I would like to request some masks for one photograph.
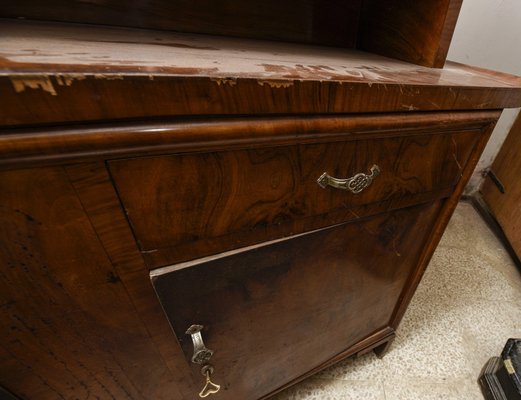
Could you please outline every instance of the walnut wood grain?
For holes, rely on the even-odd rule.
[[[152,2],[116,0],[99,0],[94,3],[77,0],[50,0],[43,3],[32,0],[20,0],[3,4],[0,10],[0,17],[20,18],[41,20],[71,22],[144,28],[234,36],[351,47],[355,46],[358,23],[358,17],[361,0],[284,0],[251,0],[244,2],[232,0],[199,0],[195,2],[176,0],[156,0]]]
[[[0,169],[10,169],[38,165],[91,161],[102,161],[109,158],[131,157],[143,154],[159,154],[232,149],[279,146],[294,143],[316,143],[322,141],[345,141],[369,138],[383,138],[396,134],[397,129],[402,136],[418,135],[440,130],[474,129],[496,120],[500,114],[496,111],[479,111],[475,112],[375,114],[367,115],[315,116],[256,118],[171,119],[160,121],[87,125],[24,129],[2,129],[0,136]]]
[[[166,364],[172,373],[169,377],[178,391],[172,391],[168,394],[175,398],[193,391],[191,378],[186,369],[179,346],[167,322],[150,282],[148,273],[135,242],[104,163],[88,163],[68,166],[65,170],[101,242],[106,253],[110,259],[118,278],[129,294],[137,315],[140,319],[150,336],[149,340],[155,344],[161,355],[157,362]],[[165,388],[165,393],[173,388]]]
[[[141,250],[146,254],[152,254],[165,247],[179,248],[170,263],[193,258],[208,253],[205,244],[214,252],[220,252],[243,245],[252,244],[251,240],[267,240],[279,237],[280,233],[293,234],[343,221],[342,217],[356,215],[356,207],[386,201],[398,208],[421,193],[429,193],[428,200],[434,199],[444,191],[448,193],[456,183],[479,135],[479,130],[452,133],[437,132],[433,134],[381,139],[285,146],[281,147],[139,158],[108,162],[111,174]],[[380,174],[368,188],[358,194],[329,187],[324,189],[317,184],[317,179],[326,171],[332,176],[347,178],[361,172],[367,173],[374,163],[380,168]]]
[[[211,361],[215,368],[213,378],[223,386],[222,393],[216,394],[215,399],[255,399],[263,396],[330,359],[369,335],[387,326],[403,286],[415,263],[441,204],[434,203],[379,216],[355,223],[346,224],[291,238],[201,260],[158,270],[151,274],[155,288],[188,360],[192,355],[192,343],[185,331],[193,324],[202,324],[205,328],[203,334],[206,346],[215,351]],[[200,376],[199,365],[192,368],[194,377]]]
[[[138,308],[147,307],[144,298],[126,287],[101,243],[64,170],[59,167],[0,172],[0,257],[1,261],[0,284],[0,384],[24,399],[69,399],[73,398],[128,399],[171,399],[177,397],[178,389],[171,371],[167,368],[135,308],[135,301],[143,301]],[[125,270],[125,265],[118,264],[118,270]],[[144,276],[141,285],[147,284]]]
[[[353,50],[204,36],[110,28],[9,22],[2,21],[3,35],[0,68],[0,125],[13,126],[85,121],[196,115],[239,115],[418,111],[427,110],[451,110],[493,109],[521,106],[521,78],[449,62],[444,69],[432,69]],[[158,39],[170,46],[156,46]],[[128,36],[135,37],[135,42],[128,43]]]
[[[421,1],[407,0],[364,0],[361,12],[360,28],[357,47],[364,50],[425,66],[441,68],[444,64],[461,6],[463,0],[425,0]]]
[[[519,173],[521,166],[520,156],[521,152],[521,116],[518,116],[491,167],[491,169],[496,175],[505,187],[505,193],[501,193],[490,178],[486,178],[480,191],[484,200],[503,231],[516,255],[521,259],[521,209],[519,205],[521,197],[521,181]]]

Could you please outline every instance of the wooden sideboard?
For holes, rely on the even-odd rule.
[[[521,106],[521,78],[444,61],[461,1],[426,2],[337,1],[326,11],[323,3],[306,1],[285,26],[283,21],[294,9],[268,1],[264,10],[255,1],[243,8],[230,0],[199,14],[182,1],[175,16],[165,1],[145,9],[132,7],[116,0],[104,1],[98,10],[76,1],[69,10],[58,0],[43,9],[31,1],[16,2],[1,11],[0,86],[0,258],[2,262],[0,281],[0,386],[22,399],[195,399],[206,384],[201,368],[221,389],[207,398],[261,400],[344,358],[373,350],[384,355],[451,215],[503,108]],[[192,361],[198,333],[206,348]],[[329,25],[326,17],[343,10]],[[225,14],[233,4],[236,16]],[[411,38],[408,45],[401,42],[405,34]],[[268,17],[275,9],[281,19]]]

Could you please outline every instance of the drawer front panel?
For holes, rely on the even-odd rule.
[[[460,132],[367,140],[295,145],[287,146],[153,157],[112,161],[109,165],[111,173],[141,249],[148,252],[168,247],[180,249],[179,254],[173,254],[167,261],[172,263],[227,250],[341,222],[353,217],[358,207],[384,201],[388,201],[381,211],[406,206],[421,192],[432,199],[447,195],[457,180],[479,135],[476,131]],[[334,177],[347,178],[359,173],[369,174],[372,165],[378,165],[380,173],[367,188],[357,194],[331,187],[321,188],[316,180],[325,172]]]
[[[206,347],[215,352],[210,361],[215,369],[212,379],[223,388],[214,398],[247,400],[258,399],[325,362],[375,332],[387,326],[400,295],[415,265],[441,205],[440,201],[304,234],[263,245],[153,271],[152,280],[164,309],[189,363],[193,368],[194,379],[204,385],[200,371],[201,366],[191,363],[193,348],[187,329],[194,324],[204,325],[202,334]]]

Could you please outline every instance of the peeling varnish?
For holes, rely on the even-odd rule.
[[[40,89],[56,97],[57,93],[49,76],[35,75],[24,75],[19,77],[9,77],[16,93],[25,92],[26,88],[35,89]]]
[[[82,80],[86,79],[86,76],[82,74],[60,74],[55,76],[56,82],[57,80],[58,85],[63,86],[71,86],[72,82],[76,80]]]
[[[49,75],[27,75],[25,74],[20,76],[11,76],[10,79],[16,93],[24,92],[27,88],[36,90],[39,89],[51,94],[53,96],[57,96],[57,92],[52,78],[54,78],[58,86],[71,86],[74,81],[87,79],[84,74],[59,74],[51,76]]]
[[[288,88],[294,85],[295,84],[291,81],[286,81],[268,80],[262,80],[256,82],[261,86],[267,85],[273,88]]]
[[[211,81],[215,82],[219,85],[217,86],[226,85],[234,86],[237,84],[237,80],[234,78],[211,78]]]

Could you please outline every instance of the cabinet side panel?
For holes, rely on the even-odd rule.
[[[503,230],[517,256],[521,258],[521,208],[519,204],[521,197],[521,185],[519,182],[519,172],[521,169],[521,157],[519,156],[521,151],[521,114],[519,114],[493,164],[491,169],[499,179],[505,188],[505,193],[501,193],[495,183],[489,177],[485,180],[481,190],[480,190],[487,205]]]
[[[136,312],[125,287],[104,250],[62,167],[5,172],[0,174],[0,338],[0,384],[24,399],[114,398],[119,399],[174,399],[176,391],[170,370],[166,367]]]
[[[425,66],[441,68],[444,64],[446,56],[462,3],[462,0],[449,0],[397,1],[365,0],[363,3],[358,41],[358,47],[364,50]]]
[[[398,305],[391,320],[391,326],[396,329],[404,315],[404,314],[429,263],[435,250],[460,199],[464,189],[474,170],[486,144],[496,124],[492,123],[483,128],[483,132],[472,152],[467,163],[464,168],[461,177],[452,194],[445,202],[436,222],[430,234],[416,268],[411,275],[409,281],[403,291]]]

